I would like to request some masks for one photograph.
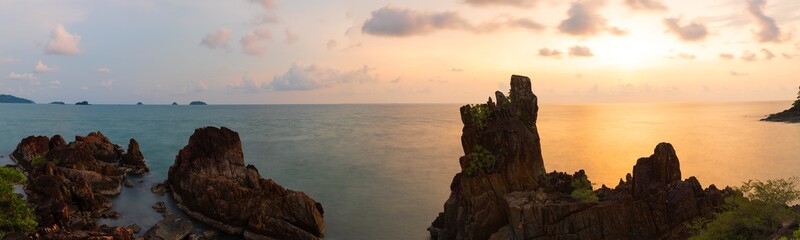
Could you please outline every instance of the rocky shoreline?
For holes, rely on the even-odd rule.
[[[33,235],[16,233],[7,235],[16,239],[216,239],[219,235],[216,231],[192,232],[193,223],[167,211],[164,201],[153,206],[154,211],[161,213],[164,218],[139,237],[134,234],[143,230],[138,225],[122,226],[98,225],[99,220],[120,218],[120,214],[112,209],[112,204],[106,197],[120,194],[122,185],[133,187],[134,183],[127,179],[127,175],[143,175],[150,171],[135,139],[130,140],[126,152],[120,146],[112,143],[99,131],[85,136],[76,136],[75,141],[68,143],[60,136],[32,136],[24,138],[11,155],[16,167],[22,170],[29,179],[23,188],[40,224]],[[186,147],[178,153],[175,164],[170,169],[169,179],[163,184],[156,184],[150,189],[155,194],[170,193],[179,209],[191,217],[208,224],[222,232],[250,239],[321,239],[324,231],[323,211],[321,205],[303,193],[285,189],[270,179],[262,179],[253,165],[244,165],[241,146],[238,134],[226,128],[207,127],[196,130]]]
[[[793,107],[784,111],[778,113],[772,114],[763,119],[760,120],[762,121],[779,122],[796,123],[800,123],[800,105],[794,105]]]
[[[512,76],[510,97],[496,91],[496,103],[490,98],[486,104],[468,105],[461,108],[461,117],[464,125],[461,138],[465,155],[460,158],[461,171],[455,175],[451,184],[451,195],[444,205],[444,211],[437,216],[428,229],[433,239],[662,239],[687,238],[685,223],[697,217],[710,215],[719,210],[726,197],[734,193],[729,187],[721,191],[713,185],[703,190],[697,178],[682,179],[679,160],[672,145],[663,142],[657,145],[652,156],[637,160],[632,172],[613,189],[603,186],[594,190],[583,170],[572,175],[557,172],[545,173],[536,121],[538,116],[538,100],[532,91],[529,77]]]

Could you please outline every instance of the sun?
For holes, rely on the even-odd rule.
[[[634,70],[655,65],[661,60],[669,55],[669,46],[672,44],[667,40],[652,35],[644,34],[631,34],[624,36],[605,36],[597,39],[589,44],[596,58],[600,64],[611,66],[625,70]]]

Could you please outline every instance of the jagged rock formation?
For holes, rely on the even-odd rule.
[[[38,234],[45,239],[84,239],[92,237],[111,237],[115,239],[133,239],[133,233],[128,227],[114,227],[98,226],[94,220],[98,218],[116,218],[119,214],[111,210],[111,203],[103,196],[120,194],[121,189],[120,184],[129,168],[116,163],[123,154],[121,147],[113,144],[100,131],[84,137],[76,136],[75,141],[68,144],[61,136],[56,135],[51,138],[44,136],[31,136],[21,140],[12,156],[25,171],[28,178],[25,190],[29,197],[28,200],[34,208],[39,222]],[[141,156],[137,144],[128,148],[136,150],[134,155]]]
[[[459,159],[462,171],[456,174],[451,185],[451,194],[444,206],[444,210],[434,221],[429,229],[433,238],[440,239],[657,239],[684,238],[684,223],[693,218],[712,214],[724,201],[724,197],[733,192],[730,188],[720,192],[714,185],[704,190],[694,176],[682,181],[678,158],[670,144],[660,143],[651,157],[638,159],[631,174],[613,190],[603,186],[593,193],[598,197],[594,200],[580,201],[572,195],[576,189],[575,182],[582,179],[591,186],[584,172],[580,171],[572,175],[556,172],[545,174],[536,122],[538,109],[536,96],[532,93],[529,78],[520,76],[511,76],[511,92],[508,98],[500,92],[496,93],[497,104],[490,100],[486,105],[465,106],[461,108],[463,127],[462,142],[465,155]]]
[[[120,162],[120,166],[126,167],[130,168],[130,173],[140,175],[150,171],[144,160],[144,157],[140,150],[138,142],[134,139],[130,139],[127,151],[122,157]]]
[[[800,104],[794,104],[793,107],[779,113],[771,114],[761,121],[781,122],[796,123],[800,123]],[[800,102],[800,99],[796,100]]]
[[[323,212],[322,206],[302,192],[297,192],[283,188],[272,180],[262,178],[255,167],[244,163],[241,143],[237,133],[226,128],[207,127],[195,130],[188,143],[177,155],[174,165],[170,167],[166,183],[171,190],[178,207],[192,217],[229,234],[243,236],[247,239],[320,239],[324,231]]]

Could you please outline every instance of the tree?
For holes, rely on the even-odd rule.
[[[7,234],[13,232],[23,232],[29,234],[33,232],[37,226],[34,212],[30,205],[18,195],[13,192],[13,184],[25,183],[25,176],[18,170],[8,167],[0,167],[0,214],[0,238],[2,238]]]
[[[800,89],[798,92],[798,96],[796,101],[794,102],[793,107],[794,108],[800,108]]]

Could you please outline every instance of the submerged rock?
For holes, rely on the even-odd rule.
[[[694,176],[682,181],[678,157],[669,143],[659,143],[651,157],[638,159],[631,173],[614,190],[603,186],[585,199],[579,199],[580,195],[573,195],[576,191],[576,181],[582,181],[591,191],[591,184],[582,170],[572,175],[556,172],[545,174],[536,122],[538,109],[536,96],[531,91],[529,78],[520,76],[511,76],[511,94],[508,98],[500,92],[496,92],[497,104],[490,101],[484,105],[461,107],[463,123],[462,144],[465,155],[459,159],[462,170],[455,176],[451,185],[451,195],[444,205],[444,212],[440,213],[429,228],[432,237],[439,239],[652,239],[685,238],[685,222],[699,216],[708,216],[724,203],[724,197],[734,193],[730,188],[720,191],[713,185],[704,190]]]
[[[242,147],[238,134],[226,128],[207,127],[195,130],[188,143],[177,155],[174,165],[170,167],[167,182],[178,207],[192,217],[229,234],[243,236],[247,239],[320,239],[325,229],[322,206],[304,193],[285,189],[270,179],[263,179],[253,165],[245,165],[243,158]]]
[[[172,214],[169,214],[150,229],[144,234],[144,239],[149,240],[180,240],[182,239],[191,233],[192,223],[189,221]]]

